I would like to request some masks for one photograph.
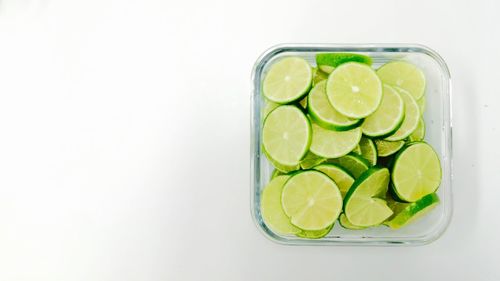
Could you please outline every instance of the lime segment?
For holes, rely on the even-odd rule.
[[[405,116],[403,122],[396,132],[391,135],[385,139],[389,141],[395,141],[402,140],[406,138],[417,128],[420,117],[420,113],[418,105],[414,99],[407,91],[398,88],[394,88],[399,92],[404,102],[405,106]]]
[[[287,57],[279,61],[272,65],[264,79],[263,84],[263,93],[266,98],[271,101],[282,104],[289,103],[299,99],[305,95],[310,88],[312,80],[312,71],[311,67],[307,61],[298,57]]]
[[[412,64],[407,62],[401,61],[396,61],[394,62],[390,62],[384,65],[377,70],[377,74],[383,82],[388,84],[392,86],[396,86],[401,88],[409,92],[415,100],[420,99],[424,94],[426,85],[425,76],[423,72],[419,68]]]
[[[365,229],[365,227],[361,227],[354,225],[349,221],[348,220],[344,213],[342,213],[339,218],[339,222],[341,226],[347,229],[354,230],[358,230]]]
[[[362,135],[360,127],[351,130],[345,131],[336,131],[325,129],[318,125],[313,122],[312,125],[312,142],[310,147],[310,151],[319,156],[326,158],[335,158],[343,156],[347,154],[354,149],[359,142]]]
[[[405,142],[403,141],[397,141],[391,142],[393,141],[387,141],[379,139],[377,139],[374,141],[378,154],[379,157],[386,157],[391,155],[397,152],[404,146]]]
[[[380,80],[371,67],[363,64],[351,62],[343,64],[336,68],[330,75],[327,81],[327,96],[332,106],[343,115],[349,117],[356,119],[360,119],[368,116],[374,112],[380,105],[382,97],[382,85]]]
[[[317,170],[324,173],[332,179],[337,185],[343,197],[344,197],[347,192],[354,182],[354,177],[349,174],[346,170],[339,166],[334,164],[322,164],[314,167],[313,169]]]
[[[285,184],[282,195],[282,203],[283,209],[290,219],[292,224],[304,230],[321,230],[326,228],[334,223],[340,213],[342,206],[342,199],[340,191],[334,181],[324,174],[320,172],[312,170],[295,173]]]
[[[313,239],[317,239],[321,238],[325,236],[330,232],[334,225],[335,224],[333,224],[328,227],[324,229],[320,230],[313,230],[315,231],[307,230],[301,230],[300,232],[296,233],[296,236],[303,238]]]
[[[308,152],[304,158],[302,160],[300,164],[300,167],[303,169],[309,169],[326,161],[328,159],[318,156],[311,152]]]
[[[439,202],[439,198],[434,192],[423,197],[417,201],[413,203],[396,203],[405,207],[399,210],[394,212],[394,216],[388,221],[383,224],[387,225],[393,229],[397,229],[404,226],[409,224],[417,220],[422,217],[436,207]]]
[[[358,155],[352,153],[342,157],[328,160],[327,163],[337,164],[347,170],[350,174],[354,176],[354,178],[358,178],[362,173],[369,169],[370,165],[370,163],[365,159]]]

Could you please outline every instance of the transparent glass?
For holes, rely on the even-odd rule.
[[[288,44],[275,46],[264,52],[256,62],[252,74],[253,89],[251,99],[251,212],[257,226],[265,236],[278,243],[293,245],[423,245],[438,239],[445,231],[451,218],[452,212],[452,150],[451,83],[449,70],[444,60],[434,51],[422,45],[406,44],[351,44],[347,45],[339,44]],[[273,168],[261,151],[261,134],[262,120],[261,111],[264,105],[264,99],[261,92],[262,81],[271,64],[279,58],[286,56],[299,56],[309,61],[311,65],[315,66],[315,54],[320,52],[353,52],[367,55],[373,58],[373,67],[377,68],[388,61],[399,60],[409,61],[421,68],[425,74],[427,83],[426,88],[426,110],[424,116],[426,123],[426,133],[425,140],[435,148],[441,160],[443,174],[441,184],[437,192],[441,200],[439,205],[423,218],[409,225],[397,230],[382,226],[361,230],[350,230],[342,228],[337,221],[330,234],[320,239],[305,239],[290,235],[282,235],[275,233],[267,227],[261,217],[260,204],[261,191],[269,181]]]

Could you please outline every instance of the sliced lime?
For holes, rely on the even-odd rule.
[[[403,100],[397,91],[393,88],[387,85],[383,85],[383,96],[382,101],[378,109],[371,115],[365,118],[361,126],[363,133],[364,134],[371,137],[377,137],[389,135],[395,132],[402,124],[405,114],[405,105]]]
[[[275,178],[263,189],[261,197],[261,211],[262,217],[267,227],[273,231],[280,234],[294,234],[300,232],[301,230],[291,224],[289,218],[285,213],[282,208],[281,201],[281,197],[283,188],[286,182],[291,176],[283,175]]]
[[[402,140],[406,138],[417,128],[420,117],[420,112],[418,106],[416,102],[413,98],[407,91],[398,88],[394,88],[399,92],[404,102],[405,106],[405,116],[403,122],[396,132],[389,136],[384,139],[391,141],[395,141]]]
[[[377,70],[377,74],[383,82],[388,84],[392,86],[396,86],[401,88],[409,92],[415,100],[420,99],[424,94],[426,85],[425,76],[423,72],[419,68],[412,64],[404,61],[397,61],[393,62],[390,62],[384,65]]]
[[[392,171],[392,186],[397,197],[403,201],[414,202],[426,195],[435,192],[439,186],[441,181],[441,170],[440,161],[438,156],[431,146],[424,142],[414,142],[407,146],[396,155]]]
[[[310,151],[319,156],[326,158],[334,158],[343,156],[347,154],[354,149],[359,142],[362,135],[360,127],[346,131],[336,131],[325,129],[318,125],[313,122],[312,125],[312,142],[310,147]]]
[[[280,60],[271,66],[264,79],[263,84],[263,93],[266,98],[271,101],[282,104],[289,103],[298,100],[306,94],[311,87],[312,77],[312,69],[308,62],[302,58],[298,57],[288,57]]]
[[[362,137],[358,145],[359,151],[358,153],[356,148],[353,152],[355,152],[362,157],[370,162],[371,166],[376,165],[377,161],[377,150],[375,145],[373,141],[370,139],[366,137]]]
[[[317,68],[313,68],[313,76],[312,85],[313,87],[319,83],[320,82],[328,79],[328,73],[326,73]]]
[[[334,181],[324,174],[318,171],[312,170],[295,173],[285,184],[282,195],[282,208],[290,219],[292,224],[304,230],[322,230],[333,224],[338,217],[342,208],[342,199],[340,191]]]
[[[321,230],[312,230],[314,231],[308,230],[301,230],[300,232],[296,233],[296,236],[303,238],[314,239],[318,239],[324,237],[330,232],[334,225],[334,223],[326,228]]]
[[[354,176],[354,178],[357,178],[371,166],[369,162],[365,159],[358,155],[351,153],[340,158],[330,159],[326,162],[328,163],[336,164],[347,170],[350,174]]]
[[[412,142],[417,141],[421,141],[424,139],[425,135],[425,123],[423,119],[424,118],[420,118],[418,125],[414,132],[409,136],[409,141]]]
[[[332,107],[328,99],[326,92],[326,81],[321,81],[311,90],[308,96],[308,110],[312,119],[319,125],[327,129],[333,130],[342,131],[348,130],[357,127],[363,120],[349,118],[339,113],[336,109]]]
[[[387,191],[389,179],[389,170],[386,168],[372,167],[360,176],[349,190],[344,200],[344,212],[348,220],[354,225],[361,227],[366,227],[378,225],[385,221],[393,212],[388,206],[386,201],[379,197],[384,197]]]
[[[318,156],[311,152],[308,152],[305,157],[301,160],[300,165],[302,169],[309,169],[326,161],[328,159]]]
[[[388,141],[379,139],[375,139],[375,141],[374,141],[378,154],[379,157],[386,157],[391,155],[397,152],[404,146],[405,142],[403,141]]]
[[[328,66],[333,68],[337,67],[342,64],[349,62],[357,62],[362,63],[368,65],[372,65],[372,59],[369,57],[364,55],[353,53],[317,53],[316,56],[316,62],[318,66]]]
[[[284,165],[279,163],[273,159],[265,149],[266,148],[262,147],[262,152],[266,157],[269,162],[275,167],[275,169],[283,173],[289,173],[300,169],[300,164],[292,165]]]
[[[337,185],[343,197],[344,197],[347,192],[352,185],[354,181],[354,177],[346,170],[340,166],[335,164],[321,164],[312,168],[324,173],[332,179]]]
[[[264,122],[262,132],[262,143],[265,150],[274,161],[282,165],[291,166],[298,165],[307,152],[311,142],[311,126],[309,120],[301,110],[294,106],[289,105],[285,105],[277,108],[268,115]]]
[[[402,208],[397,208],[400,210],[395,210],[392,218],[383,224],[385,224],[393,229],[397,229],[404,226],[409,224],[417,220],[422,217],[434,208],[440,202],[439,197],[435,193],[431,193],[412,203],[396,203],[396,206],[405,206]]]
[[[331,74],[335,68],[331,66],[325,65],[318,65],[318,69],[323,72],[327,74]]]
[[[349,221],[344,213],[342,213],[339,218],[339,222],[341,226],[347,229],[354,230],[359,230],[364,229],[367,227],[362,227],[354,225]]]
[[[382,83],[371,67],[364,64],[351,62],[340,65],[330,75],[327,81],[327,95],[330,102],[337,111],[346,116],[356,119],[360,119],[368,116],[377,110],[382,100]]]

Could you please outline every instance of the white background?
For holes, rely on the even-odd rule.
[[[494,0],[476,1],[405,1],[397,0],[375,1],[237,1],[85,0],[0,0],[0,280],[65,280],[249,280],[500,280],[500,222],[500,148],[500,106],[500,2]],[[427,246],[394,248],[362,247],[287,247],[270,242],[254,226],[249,211],[250,153],[250,74],[254,61],[268,46],[283,43],[409,42],[425,44],[439,52],[448,63],[453,81],[454,216],[447,232],[437,241]]]

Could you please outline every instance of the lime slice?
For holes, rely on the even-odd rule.
[[[313,122],[312,125],[312,140],[310,148],[310,151],[319,156],[327,158],[335,158],[343,156],[347,154],[354,149],[359,142],[362,135],[360,127],[346,131],[336,131],[325,129],[318,125]]]
[[[414,202],[426,195],[435,192],[439,186],[441,181],[441,174],[442,174],[439,157],[430,145],[424,142],[414,142],[407,146],[396,155],[392,171],[392,184],[395,193],[399,199],[409,202]]]
[[[362,63],[368,65],[372,65],[372,59],[367,56],[354,53],[317,53],[316,56],[316,62],[318,66],[329,66],[333,68],[337,67],[342,64],[349,62],[357,62]]]
[[[382,99],[382,83],[371,67],[360,63],[345,63],[336,68],[331,74],[327,81],[327,95],[330,102],[337,111],[346,116],[356,119],[360,119],[366,117],[376,111],[380,104]]]
[[[262,147],[262,151],[264,155],[265,155],[267,159],[276,169],[277,170],[283,173],[289,173],[293,171],[301,169],[300,168],[300,164],[292,165],[285,165],[281,164],[276,161],[272,159],[268,152],[266,151],[264,147]]]
[[[300,167],[303,169],[309,169],[326,161],[328,159],[321,157],[320,157],[311,152],[308,152],[305,157],[304,157],[300,163]]]
[[[412,64],[407,62],[401,61],[397,61],[393,62],[390,62],[384,65],[377,70],[377,74],[383,82],[392,86],[396,86],[401,88],[409,92],[415,100],[420,99],[424,94],[426,85],[425,76],[423,72],[419,68]]]
[[[396,132],[391,135],[385,139],[389,141],[395,141],[402,140],[406,138],[417,128],[420,117],[420,113],[418,105],[411,95],[407,91],[397,88],[396,88],[401,96],[404,102],[405,106],[405,116],[403,122]]]
[[[392,215],[393,211],[389,207],[386,201],[379,197],[385,197],[387,190],[389,179],[389,170],[386,168],[372,167],[360,176],[349,190],[344,200],[344,212],[348,220],[354,225],[361,227],[366,227],[379,225]]]
[[[328,78],[328,73],[326,73],[317,68],[313,68],[313,76],[312,85],[313,87],[323,80],[327,80]]]
[[[425,135],[425,123],[423,119],[424,118],[420,118],[418,125],[414,132],[409,136],[409,141],[412,142],[417,141],[421,141],[424,139]]]
[[[307,152],[311,142],[311,126],[308,119],[301,110],[294,106],[286,105],[277,108],[268,115],[264,122],[262,132],[262,143],[265,150],[274,161],[282,165],[291,166],[298,165]]]
[[[289,218],[292,224],[304,230],[322,230],[333,224],[338,217],[342,208],[342,199],[340,191],[334,181],[324,174],[318,171],[309,170],[294,174],[285,184],[282,195],[282,205],[283,209]]]
[[[327,74],[331,74],[335,68],[331,66],[325,65],[318,65],[318,69],[323,72]]]
[[[405,114],[405,105],[403,100],[397,91],[393,88],[387,85],[383,85],[383,96],[382,101],[378,109],[371,115],[365,118],[361,126],[363,133],[368,136],[373,137],[387,136],[395,132],[402,124]]]
[[[354,178],[358,178],[362,173],[369,169],[370,165],[370,163],[365,159],[360,156],[359,156],[355,154],[351,153],[349,154],[339,158],[333,159],[329,159],[326,163],[336,164],[342,167],[347,170],[350,174],[354,176]]]
[[[383,224],[387,225],[393,229],[397,229],[404,226],[409,224],[417,220],[422,217],[434,208],[439,202],[439,198],[434,192],[423,197],[417,201],[412,203],[396,203],[397,206],[403,206],[403,208],[399,210],[395,210],[392,218],[388,221]]]
[[[281,197],[283,188],[286,182],[291,176],[283,175],[275,178],[263,189],[261,197],[261,211],[262,217],[267,227],[273,231],[280,234],[294,234],[300,232],[301,230],[291,224],[289,218],[285,213],[282,208],[281,201]]]
[[[377,151],[379,157],[386,157],[391,155],[397,152],[404,146],[405,142],[403,141],[388,141],[379,139],[375,139],[375,141],[374,141]]]
[[[359,150],[356,149],[352,151],[355,152],[362,157],[370,162],[370,165],[376,165],[377,161],[377,150],[373,141],[370,139],[366,137],[362,137],[358,145]]]
[[[332,179],[337,185],[343,198],[347,192],[352,185],[354,181],[354,177],[347,171],[343,168],[335,164],[321,164],[312,168],[324,173]]]
[[[354,230],[358,230],[365,229],[365,227],[362,227],[354,225],[349,221],[344,213],[342,213],[339,218],[339,222],[341,226],[347,229]]]
[[[334,223],[326,228],[321,230],[312,230],[314,231],[308,230],[301,230],[300,232],[296,233],[296,236],[303,238],[313,239],[317,239],[321,238],[325,236],[330,232],[334,225]]]
[[[266,99],[263,110],[262,111],[262,115],[265,120],[265,118],[270,112],[275,109],[279,106],[281,105],[270,101],[267,101]]]
[[[357,127],[363,120],[349,118],[341,114],[331,106],[331,105],[326,94],[326,81],[321,81],[311,90],[308,96],[308,110],[312,119],[319,125],[327,129],[341,131],[348,130]]]
[[[312,71],[311,67],[307,61],[299,57],[289,57],[282,59],[271,66],[264,79],[263,84],[263,93],[266,98],[271,101],[282,104],[289,103],[298,100],[306,94],[311,87],[312,77]]]
[[[426,108],[426,99],[425,94],[423,97],[418,100],[417,99],[417,104],[418,104],[421,115],[423,116],[424,113]]]
[[[277,176],[284,175],[286,174],[277,169],[274,169],[272,174],[271,175],[271,180],[277,177]]]

